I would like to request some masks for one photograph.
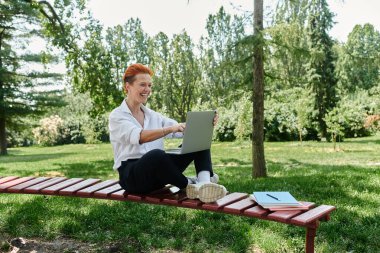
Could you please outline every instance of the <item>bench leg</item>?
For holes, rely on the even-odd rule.
[[[314,253],[314,242],[316,234],[316,228],[313,228],[307,227],[306,236],[306,253]]]

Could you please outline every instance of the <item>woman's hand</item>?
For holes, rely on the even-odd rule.
[[[215,115],[213,121],[213,122],[214,127],[217,123],[219,118],[218,113],[219,112],[215,111]]]
[[[184,123],[181,123],[174,125],[170,127],[172,131],[170,132],[174,133],[179,132],[184,132],[185,128],[186,128],[186,124]]]
[[[171,133],[181,132],[185,132],[184,131],[186,127],[186,124],[184,123],[180,123],[169,127],[163,128],[163,130],[164,136]]]

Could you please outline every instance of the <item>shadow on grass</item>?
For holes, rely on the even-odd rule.
[[[369,144],[375,144],[380,145],[380,139],[358,139],[360,140],[356,139],[349,139],[351,140],[344,142],[347,143],[351,143],[364,144],[368,145]]]
[[[60,167],[54,170],[61,172],[65,176],[70,178],[74,177],[89,178],[102,178],[113,177],[117,177],[118,175],[117,171],[114,171],[112,167],[113,165],[113,161],[104,160],[100,160],[87,163],[70,163],[66,164],[57,163],[53,165]]]
[[[0,163],[5,163],[26,162],[36,162],[51,159],[61,158],[65,156],[69,156],[74,154],[76,153],[67,152],[63,152],[65,153],[44,154],[21,155],[14,155],[0,156]]]
[[[234,158],[225,159],[221,158],[223,159],[220,159],[221,163],[223,163],[225,165],[229,166],[231,164],[236,164],[241,166],[246,165],[251,165],[252,163],[250,161],[242,160]]]
[[[314,202],[318,205],[334,205],[338,209],[332,213],[330,222],[322,223],[317,233],[317,239],[326,242],[330,248],[330,252],[344,252],[348,251],[357,252],[376,252],[380,247],[380,242],[375,238],[380,234],[379,203],[380,190],[374,179],[372,182],[368,179],[380,178],[380,170],[352,167],[354,166],[326,166],[302,163],[294,160],[295,167],[289,168],[288,164],[268,162],[268,168],[269,174],[280,174],[275,177],[260,178],[255,180],[245,179],[241,175],[246,175],[251,172],[251,168],[240,168],[239,172],[232,176],[240,178],[236,181],[231,181],[225,180],[225,185],[231,192],[238,191],[242,192],[265,191],[289,191],[299,200]],[[281,232],[286,236],[292,228],[288,227]]]
[[[10,235],[28,237],[44,237],[50,239],[57,236],[66,236],[95,243],[118,242],[122,241],[120,252],[149,252],[153,249],[172,249],[196,252],[204,252],[205,248],[223,252],[245,252],[250,244],[250,225],[245,222],[243,218],[193,210],[189,212],[184,209],[143,204],[112,201],[79,199],[64,197],[50,197],[46,199],[38,197],[23,203],[13,203],[12,213],[5,216],[2,231]]]

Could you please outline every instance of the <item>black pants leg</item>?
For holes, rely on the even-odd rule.
[[[121,167],[119,168],[120,184],[127,192],[134,193],[141,193],[145,194],[163,187],[167,184],[172,184],[182,189],[186,187],[188,183],[187,178],[182,174],[191,162],[194,161],[197,173],[200,171],[205,170],[210,171],[211,176],[213,175],[211,161],[211,157],[210,150],[206,150],[182,155],[177,155],[167,154],[161,150],[157,149],[155,150],[151,150],[139,159],[130,160],[123,162]]]

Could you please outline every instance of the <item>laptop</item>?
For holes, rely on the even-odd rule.
[[[183,137],[182,144],[179,148],[169,149],[165,150],[166,153],[171,154],[184,154],[203,150],[210,149],[211,147],[213,132],[213,121],[216,111],[200,111],[196,112],[188,112],[186,120],[186,126]]]

